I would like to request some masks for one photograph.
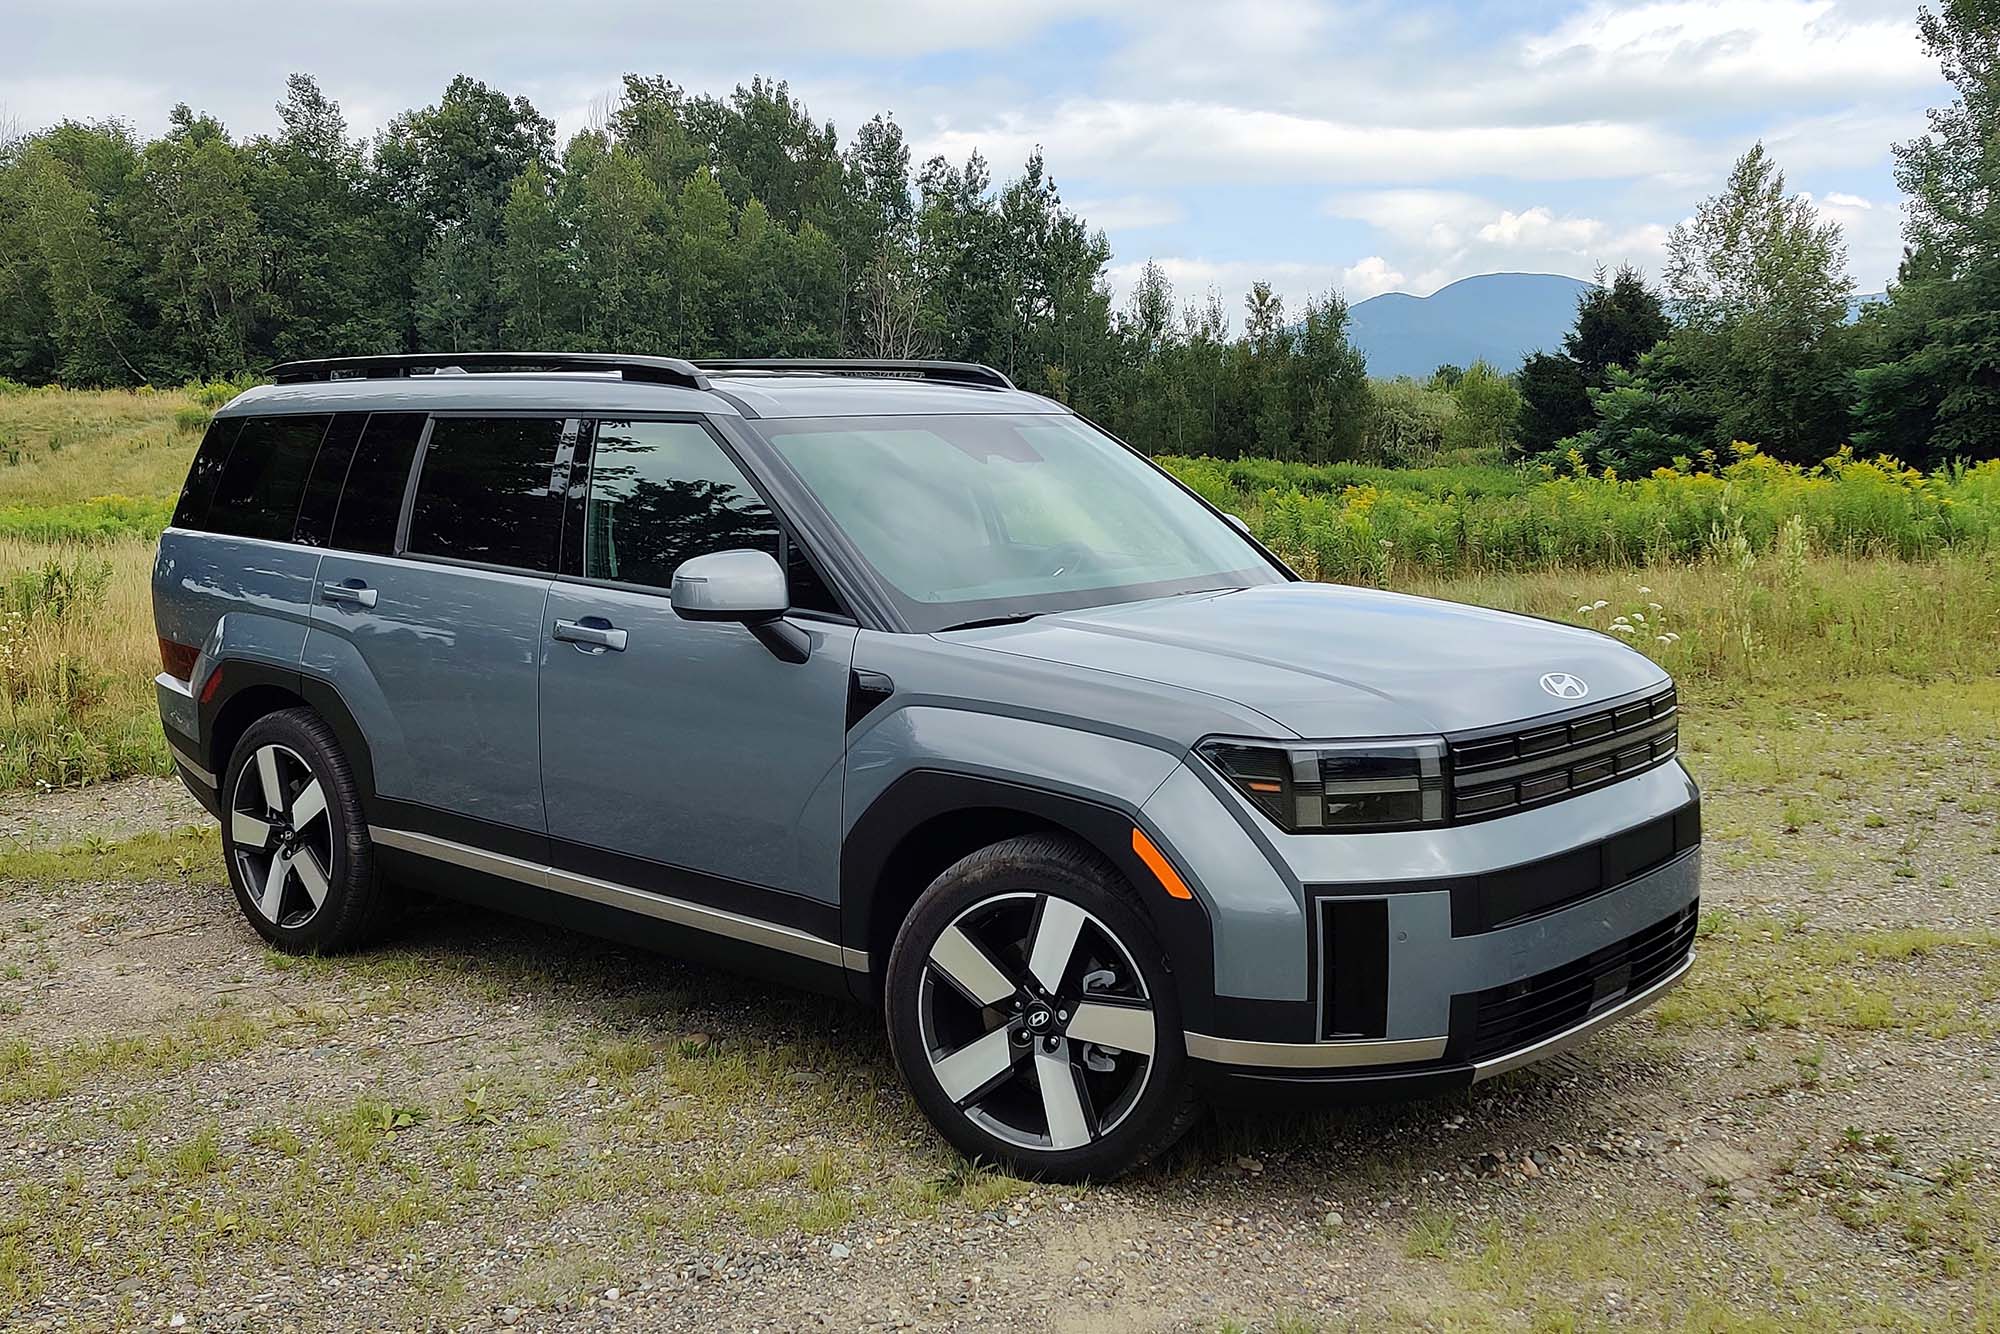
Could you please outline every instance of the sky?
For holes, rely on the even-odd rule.
[[[27,130],[59,119],[119,117],[155,134],[179,100],[220,117],[238,136],[271,130],[287,73],[311,72],[359,131],[373,132],[402,109],[430,104],[459,71],[531,100],[567,134],[601,120],[624,72],[658,73],[693,91],[722,94],[755,75],[776,76],[845,138],[870,114],[893,112],[917,160],[982,151],[1002,180],[1039,144],[1065,201],[1108,234],[1114,293],[1121,300],[1145,260],[1161,263],[1185,301],[1218,287],[1233,313],[1252,280],[1268,279],[1294,309],[1308,294],[1336,287],[1352,302],[1389,290],[1424,295],[1463,276],[1500,270],[1581,276],[1628,261],[1657,278],[1669,229],[1721,185],[1734,158],[1762,138],[1789,179],[1844,227],[1857,292],[1881,291],[1900,255],[1901,202],[1893,184],[1891,145],[1923,133],[1926,109],[1951,98],[1915,33],[1916,0],[1665,0],[1627,4],[1118,0],[905,0],[529,3],[524,0],[363,0],[305,5],[209,0],[5,0],[0,15],[0,118]]]

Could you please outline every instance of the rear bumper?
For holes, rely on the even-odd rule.
[[[218,776],[201,763],[197,706],[188,683],[162,671],[155,679],[156,695],[166,744],[177,774],[193,796],[212,815],[219,815]]]

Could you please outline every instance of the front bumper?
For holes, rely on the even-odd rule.
[[[1604,1028],[1650,1005],[1686,978],[1695,963],[1692,951],[1679,957],[1664,978],[1604,1005],[1572,1025],[1515,1049],[1478,1060],[1422,1060],[1405,1064],[1367,1064],[1346,1066],[1253,1064],[1261,1054],[1234,1050],[1225,1051],[1221,1060],[1197,1054],[1195,1042],[1188,1046],[1194,1078],[1211,1102],[1260,1107],[1275,1101],[1342,1103],[1432,1096],[1470,1086],[1572,1048]]]
[[[1699,795],[1679,764],[1669,764],[1573,799],[1507,817],[1433,832],[1284,837],[1191,768],[1168,783],[1147,809],[1162,829],[1199,830],[1200,838],[1176,844],[1213,923],[1214,985],[1184,1004],[1187,1054],[1204,1083],[1246,1090],[1313,1089],[1350,1096],[1465,1086],[1553,1053],[1649,1003],[1686,975],[1692,954],[1700,887]]]

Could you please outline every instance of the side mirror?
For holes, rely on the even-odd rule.
[[[782,569],[771,555],[759,550],[740,549],[712,553],[687,560],[674,571],[669,602],[677,616],[692,621],[728,621],[743,624],[780,659],[790,662],[805,662],[810,650],[810,635],[782,620],[789,606],[788,584]]]

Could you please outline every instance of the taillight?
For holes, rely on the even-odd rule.
[[[169,675],[184,682],[190,682],[199,653],[198,648],[161,637],[158,641],[163,670]]]

